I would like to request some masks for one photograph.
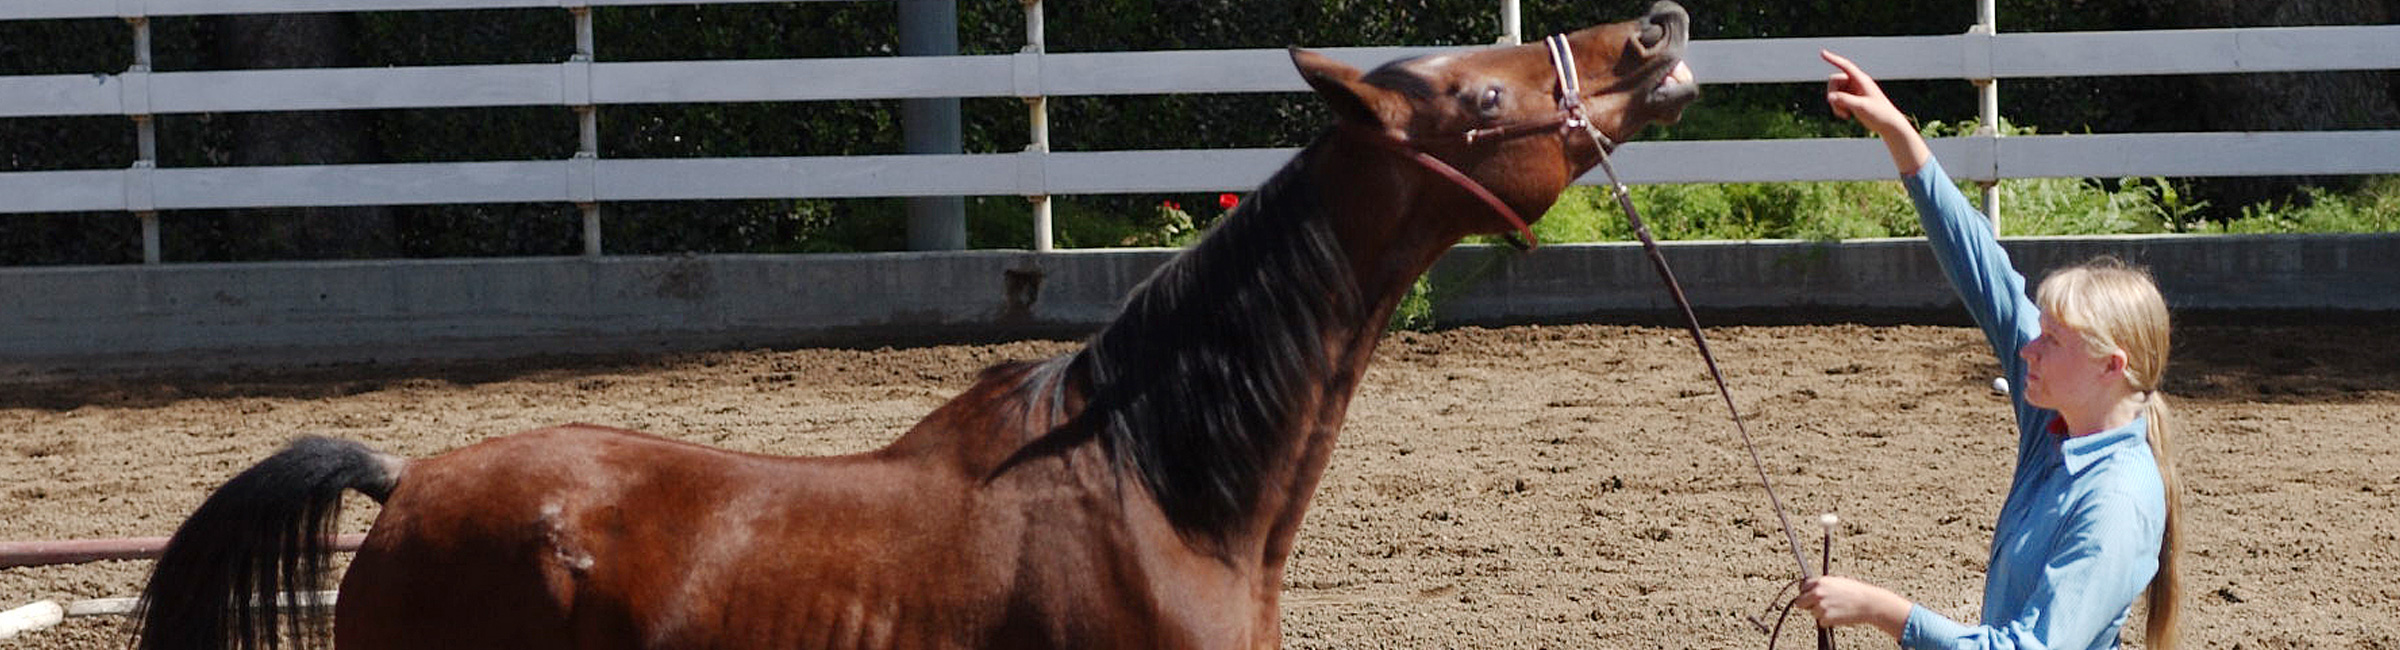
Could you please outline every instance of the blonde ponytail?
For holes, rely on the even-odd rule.
[[[2180,534],[2180,483],[2173,457],[2173,422],[2163,394],[2151,390],[2146,396],[2145,417],[2147,424],[2146,437],[2156,462],[2164,490],[2166,513],[2156,572],[2147,589],[2144,646],[2152,650],[2174,650],[2180,643],[2178,624],[2181,609]]]

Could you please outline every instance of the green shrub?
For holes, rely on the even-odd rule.
[[[2400,176],[2382,176],[2369,181],[2356,193],[2342,194],[2315,187],[2305,188],[2302,204],[2266,204],[2245,206],[2239,218],[2221,223],[2204,224],[2197,230],[2212,233],[2378,232],[2400,232]]]
[[[2400,232],[2400,177],[2381,177],[2347,193],[2309,186],[2299,201],[2244,206],[2239,219],[2219,224],[2199,218],[2209,203],[2194,199],[2187,181],[2152,177],[2113,180],[2056,178],[2006,180],[1998,185],[2004,236],[2167,233],[2306,232]],[[1729,183],[1639,186],[1631,188],[1632,199],[1657,238],[1683,240],[1798,239],[1820,241],[1923,235],[1912,205],[1898,182]],[[1634,236],[1619,207],[1604,187],[1571,187],[1533,228],[1545,243],[1629,241]],[[1669,136],[1717,137],[1722,133],[1752,133],[1780,137],[1816,137],[1841,134],[1841,126],[1768,110],[1731,109],[1681,124]],[[1926,138],[1973,134],[1980,125],[1933,121],[1921,127]],[[2033,135],[2035,128],[2004,124],[2007,135]],[[1972,182],[1960,182],[1960,190],[1979,202],[1981,192]]]
[[[1807,239],[1830,240],[1916,235],[1914,212],[1897,183],[1871,182],[1841,182],[1837,183],[1742,183],[1651,185],[1630,188],[1633,201],[1655,238],[1679,240]],[[1621,209],[1604,188],[1578,186],[1569,189],[1534,228],[1545,242],[1629,241],[1635,238]]]
[[[1387,323],[1385,331],[1430,331],[1437,327],[1433,311],[1435,290],[1431,275],[1418,278],[1411,286],[1409,293],[1404,296]]]

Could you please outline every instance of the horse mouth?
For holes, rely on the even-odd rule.
[[[1652,94],[1653,102],[1662,102],[1689,101],[1697,95],[1698,91],[1694,73],[1686,61],[1678,60],[1666,76],[1662,78]]]
[[[1642,26],[1630,48],[1634,53],[1650,60],[1643,66],[1653,77],[1649,91],[1641,100],[1661,123],[1671,124],[1679,120],[1683,108],[1698,98],[1699,90],[1693,71],[1683,58],[1689,42],[1690,15],[1679,5],[1670,1],[1660,1],[1653,5],[1649,15],[1642,19]]]
[[[1698,98],[1700,90],[1693,72],[1686,62],[1678,59],[1666,74],[1662,76],[1647,96],[1646,103],[1655,109],[1662,111],[1661,121],[1670,124],[1678,120],[1683,108]]]

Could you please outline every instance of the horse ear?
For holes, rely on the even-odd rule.
[[[1389,102],[1390,95],[1388,91],[1362,82],[1360,70],[1318,53],[1292,46],[1289,51],[1295,66],[1303,78],[1321,98],[1329,104],[1339,119],[1367,126],[1384,126],[1386,122],[1378,107]]]

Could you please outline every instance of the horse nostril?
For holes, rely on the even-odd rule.
[[[1684,8],[1672,1],[1663,1],[1655,3],[1644,20],[1645,24],[1640,39],[1644,47],[1654,47],[1670,33],[1682,30],[1689,23],[1689,16]]]
[[[1679,18],[1687,18],[1689,13],[1679,4],[1670,0],[1662,0],[1653,4],[1647,13],[1652,21],[1664,20],[1670,15]]]

